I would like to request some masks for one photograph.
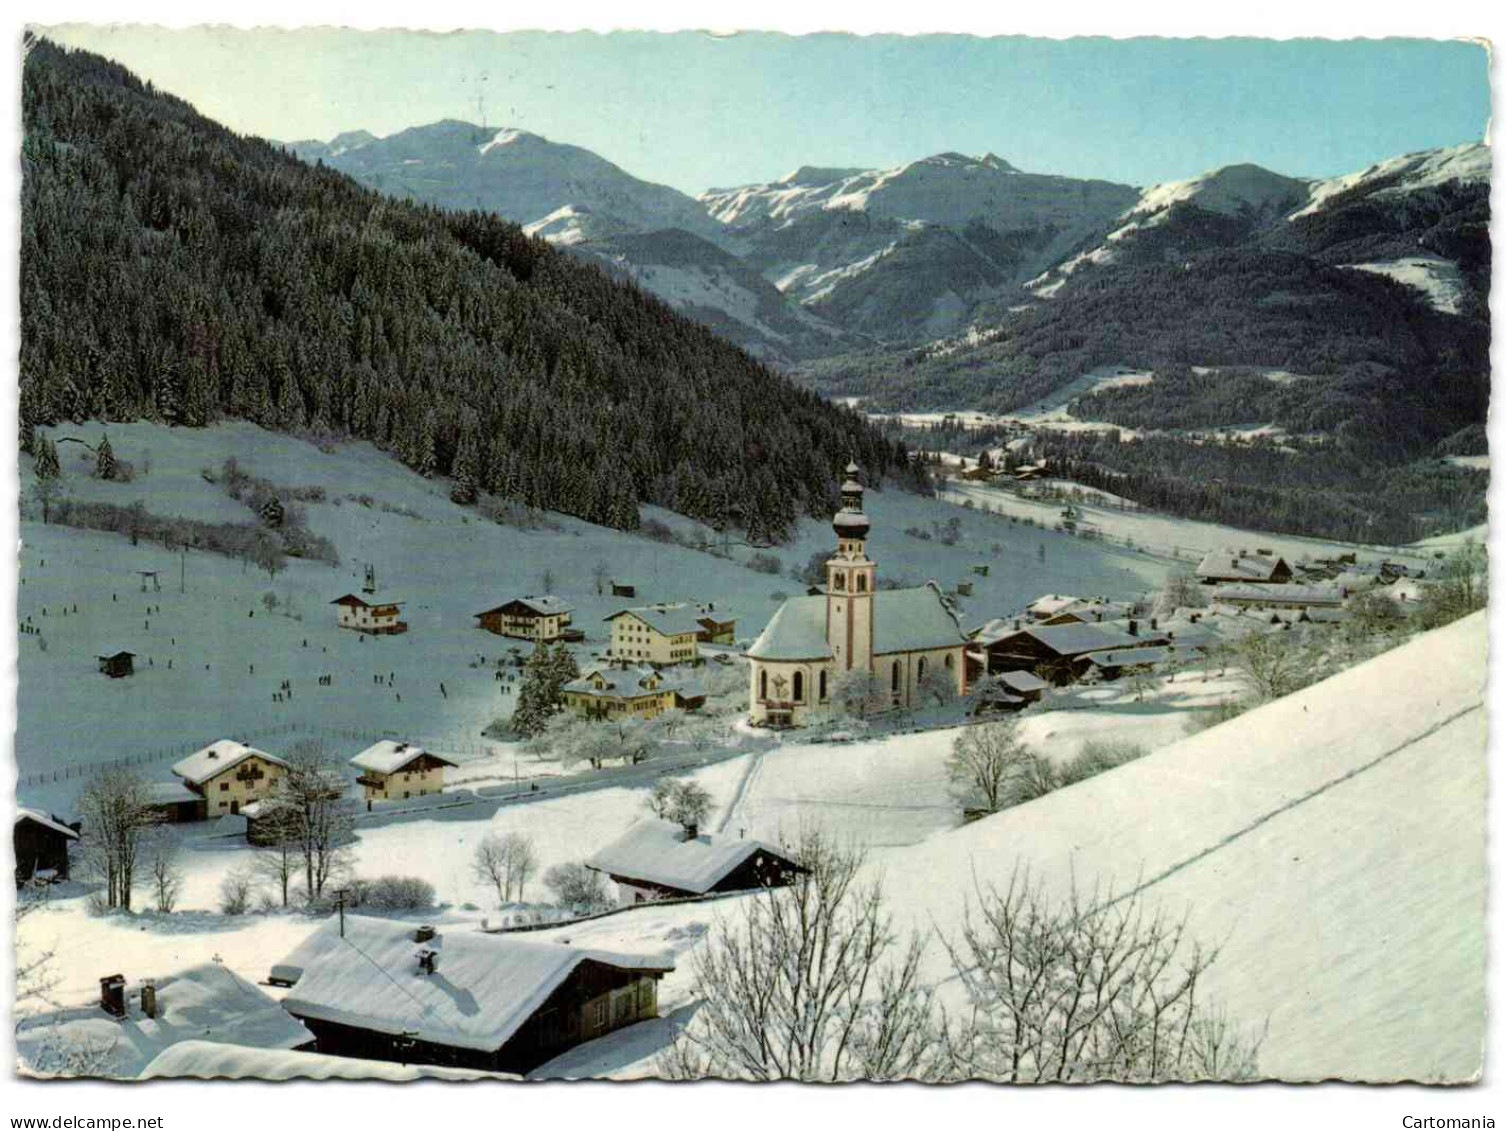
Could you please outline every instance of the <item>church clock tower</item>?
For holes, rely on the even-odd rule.
[[[841,490],[842,507],[833,518],[833,527],[838,539],[836,552],[827,562],[826,637],[833,653],[835,672],[840,673],[855,668],[870,671],[872,660],[873,622],[873,599],[877,566],[865,554],[870,522],[863,509],[864,488],[857,477],[859,470],[855,463],[849,463]]]

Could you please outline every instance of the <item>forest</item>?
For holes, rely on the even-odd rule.
[[[491,214],[450,212],[392,200],[257,138],[239,136],[102,57],[29,37],[23,82],[20,412],[22,448],[30,451],[35,428],[63,421],[148,419],[195,428],[231,416],[288,434],[369,440],[424,475],[453,477],[460,501],[485,493],[622,529],[637,528],[639,503],[659,504],[715,526],[741,526],[752,541],[780,541],[801,514],[820,516],[834,508],[837,472],[853,458],[875,484],[887,474],[907,483],[913,466],[906,451],[849,410],[828,403],[630,285],[556,250]]]

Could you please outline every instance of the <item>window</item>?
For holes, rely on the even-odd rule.
[[[828,698],[827,681],[827,671],[823,668],[818,675],[818,694],[820,700],[824,701]]]
[[[228,792],[230,788],[229,782],[225,782],[220,784],[220,790],[223,792]]]
[[[833,573],[833,586],[835,590],[840,591],[845,590],[845,575],[840,572]]]
[[[865,574],[859,573],[856,578],[856,591],[860,593],[867,591],[867,579]]]
[[[891,687],[894,692],[900,691],[900,666],[898,660],[892,664],[891,671]]]
[[[590,1025],[596,1028],[604,1028],[607,1023],[607,1000],[603,998],[589,1004]]]
[[[793,698],[795,702],[803,702],[804,696],[804,680],[803,673],[797,671],[794,675],[793,682]]]
[[[918,660],[917,667],[917,681],[924,680],[926,669],[926,657],[922,657]]]
[[[768,678],[766,670],[760,670],[759,677],[759,698],[767,700],[767,688]]]

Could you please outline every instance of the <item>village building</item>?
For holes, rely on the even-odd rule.
[[[826,564],[827,584],[824,593],[787,599],[745,654],[750,661],[750,721],[757,726],[800,727],[831,706],[835,682],[849,671],[867,671],[887,694],[887,704],[894,708],[914,708],[925,699],[928,678],[946,678],[959,696],[966,688],[964,649],[967,642],[954,612],[934,582],[916,588],[878,590],[876,563],[865,553],[870,524],[863,510],[864,488],[856,478],[858,467],[850,464],[841,491],[842,507],[832,519],[838,547]]]
[[[585,861],[587,867],[608,875],[617,886],[619,906],[630,906],[661,899],[694,897],[716,893],[785,886],[806,870],[784,853],[762,841],[700,832],[698,828],[656,818],[638,820],[627,832]]]
[[[974,713],[983,714],[994,712],[1016,712],[1040,701],[1052,684],[1028,671],[1010,671],[1000,673],[992,677],[992,686],[986,686],[981,690]],[[969,652],[970,665],[973,661],[974,654]],[[978,679],[984,678],[980,670]]]
[[[611,625],[608,655],[615,659],[659,666],[698,662],[698,643],[705,617],[698,607],[682,603],[653,605],[623,609],[604,618]]]
[[[1088,654],[1116,648],[1128,648],[1167,643],[1169,638],[1162,632],[1143,629],[1138,621],[1127,621],[1124,625],[1071,623],[1052,626],[1029,623],[1016,619],[991,621],[974,631],[972,652],[984,652],[987,658],[986,673],[993,675],[1015,671],[1031,672],[1060,686],[1073,682],[1089,670]]]
[[[735,643],[737,617],[728,609],[718,610],[712,602],[698,605],[698,625],[697,640],[698,644],[731,645]]]
[[[426,796],[442,792],[445,767],[455,768],[456,764],[429,752],[420,746],[389,740],[381,740],[354,756],[350,761],[360,772],[356,782],[362,787],[366,801],[401,799]]]
[[[1134,603],[1110,601],[1103,598],[1075,599],[1052,614],[1035,617],[1038,623],[1049,626],[1074,623],[1088,624],[1113,622],[1127,620],[1134,616],[1136,609]]]
[[[1339,585],[1272,584],[1268,585],[1222,586],[1217,589],[1215,597],[1218,602],[1236,607],[1290,610],[1298,610],[1311,608],[1336,609],[1343,607],[1345,596]]]
[[[1253,551],[1225,548],[1209,552],[1194,570],[1195,574],[1202,583],[1209,585],[1228,583],[1257,584],[1285,584],[1291,582],[1294,572],[1283,558],[1266,549]]]
[[[98,656],[99,671],[111,678],[120,678],[134,675],[134,653],[127,651],[120,651],[112,654]]]
[[[631,717],[653,719],[669,709],[696,710],[705,704],[705,691],[698,683],[649,667],[618,663],[589,668],[578,678],[561,685],[564,706],[579,717],[598,720]]]
[[[206,804],[204,797],[190,789],[180,780],[169,782],[150,782],[146,787],[150,807],[156,819],[163,823],[177,823],[204,820]]]
[[[42,810],[22,806],[18,808],[14,822],[13,839],[17,887],[33,882],[42,883],[69,879],[69,846],[81,836],[79,826],[68,824],[59,818]]]
[[[1110,649],[1088,653],[1082,658],[1089,663],[1084,674],[1108,681],[1116,680],[1136,669],[1158,672],[1195,662],[1203,657],[1198,649],[1172,644],[1159,644],[1136,647]]]
[[[186,787],[204,799],[204,816],[211,819],[229,814],[239,814],[243,807],[269,796],[279,778],[288,768],[288,763],[281,758],[230,739],[223,739],[198,751],[174,765],[172,771]]]
[[[315,1034],[317,1053],[524,1074],[576,1045],[658,1015],[657,982],[675,967],[669,954],[629,954],[464,928],[439,930],[350,914],[325,924],[299,950],[297,983],[283,1000],[283,1008]]]
[[[401,602],[370,602],[353,594],[347,594],[330,602],[338,608],[337,626],[375,635],[402,634],[408,631],[408,624],[400,619]]]
[[[474,615],[479,621],[478,627],[498,635],[542,643],[584,640],[584,632],[571,628],[573,607],[556,595],[528,596],[510,600],[496,607]]]

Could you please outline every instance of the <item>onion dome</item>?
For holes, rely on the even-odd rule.
[[[833,528],[839,538],[846,539],[866,539],[870,528],[869,518],[861,509],[844,507],[834,517],[832,522]]]

